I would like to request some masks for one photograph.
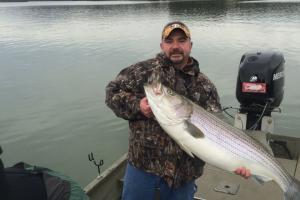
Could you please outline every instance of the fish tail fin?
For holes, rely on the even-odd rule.
[[[284,194],[284,200],[299,200],[300,198],[300,182],[296,179],[294,178],[292,182],[288,188],[288,189]]]

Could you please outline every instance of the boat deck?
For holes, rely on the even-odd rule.
[[[227,200],[241,200],[239,199],[248,200],[254,199],[261,200],[279,200],[283,199],[283,194],[280,188],[274,181],[268,182],[262,185],[250,178],[249,179],[245,179],[232,173],[219,169],[208,164],[206,164],[203,175],[197,180],[197,184],[198,188],[197,192],[195,196],[202,200],[220,200],[218,199]],[[299,138],[294,138],[277,135],[272,135],[258,131],[246,132],[253,138],[258,141],[270,151],[273,155],[274,150],[277,153],[276,158],[287,171],[293,176],[300,181],[299,145],[300,143]],[[280,154],[281,149],[277,147],[272,149],[267,141],[278,141],[285,142],[290,153],[293,159],[277,158],[278,154],[284,157],[290,157],[281,153]]]
[[[241,177],[223,170],[217,168],[207,164],[204,170],[203,176],[197,180],[197,184],[198,188],[195,197],[202,200],[215,200],[219,199],[226,200],[248,200],[252,199],[263,200],[283,200],[283,194],[279,186],[275,182],[271,181],[261,185],[256,182],[250,178],[249,179],[245,179]],[[279,162],[285,167],[290,174],[294,176],[298,179],[300,178],[300,168],[298,164],[299,160],[292,160],[282,159],[278,158]]]
[[[252,199],[261,200],[280,200],[284,198],[281,190],[277,184],[273,181],[268,182],[263,185],[261,185],[251,179],[245,179],[240,176],[234,174],[206,164],[203,175],[196,181],[198,188],[195,196],[195,200],[254,200]],[[297,179],[300,180],[300,165],[299,161],[300,147],[300,139],[291,137],[272,135],[265,134],[260,132],[256,134],[251,131],[251,136],[260,142],[272,152],[275,150],[275,157],[289,173]],[[91,200],[121,200],[122,182],[127,161],[125,153],[121,158],[114,163],[111,167],[106,170],[89,184],[84,188]],[[273,141],[277,148],[272,148],[272,151],[268,143]],[[286,148],[282,148],[277,143],[284,143]],[[284,156],[284,152],[286,149],[288,153]],[[282,158],[286,156],[291,158],[290,159]]]

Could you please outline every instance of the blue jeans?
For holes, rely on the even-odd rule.
[[[193,200],[193,198],[197,188],[194,180],[187,183],[183,185],[178,188],[170,188],[164,180],[160,177],[151,173],[146,172],[142,170],[136,168],[129,164],[127,164],[126,172],[125,173],[123,190],[122,195],[122,200],[154,200],[156,196],[157,188],[159,188],[160,200]]]

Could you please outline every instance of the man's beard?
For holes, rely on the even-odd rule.
[[[172,62],[172,63],[177,64],[182,64],[180,63],[184,62],[184,54],[183,52],[178,50],[173,50],[175,51],[171,52],[169,58]]]

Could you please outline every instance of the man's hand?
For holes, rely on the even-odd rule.
[[[140,102],[140,109],[141,111],[146,117],[151,118],[153,115],[150,105],[149,106],[148,101],[146,97],[145,97],[141,99]]]
[[[236,174],[241,176],[247,179],[248,178],[252,175],[251,174],[250,170],[244,167],[239,167],[241,168],[238,168],[234,171]]]

